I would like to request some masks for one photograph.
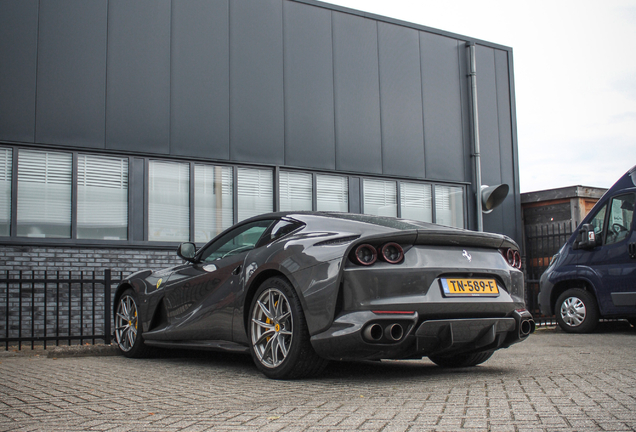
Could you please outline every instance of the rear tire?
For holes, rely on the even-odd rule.
[[[430,360],[439,366],[445,368],[452,368],[471,367],[485,362],[493,355],[494,351],[486,351],[477,353],[461,354],[450,356],[429,356]]]
[[[249,310],[248,335],[250,342],[250,350],[255,364],[260,371],[269,378],[276,379],[293,379],[313,376],[319,374],[326,366],[328,361],[318,356],[311,345],[309,332],[300,302],[292,286],[284,278],[274,277],[267,280],[257,289]]]
[[[555,307],[556,319],[558,324],[565,332],[572,333],[588,333],[594,330],[598,323],[599,317],[598,305],[594,296],[585,290],[578,288],[573,288],[567,290],[558,297]]]

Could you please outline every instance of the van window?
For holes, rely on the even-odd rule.
[[[595,234],[596,234],[597,238],[601,236],[603,231],[604,223],[606,212],[606,210],[607,206],[605,205],[600,209],[592,219],[590,222],[593,225]]]
[[[606,240],[606,244],[618,243],[628,237],[632,226],[635,199],[633,194],[628,194],[615,197],[611,201],[609,218],[608,221],[608,230]]]

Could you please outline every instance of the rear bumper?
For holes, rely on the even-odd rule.
[[[530,313],[524,310],[513,312],[509,317],[421,320],[417,313],[411,314],[384,314],[380,315],[370,311],[359,311],[340,315],[329,330],[311,337],[312,346],[321,357],[332,359],[369,360],[411,358],[418,358],[431,355],[447,355],[497,350],[524,340],[534,331],[535,326]],[[399,326],[402,331],[396,330],[395,326]]]

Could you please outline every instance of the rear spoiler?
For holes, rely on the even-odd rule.
[[[424,245],[454,246],[463,247],[483,247],[499,249],[505,247],[513,247],[518,249],[518,245],[510,238],[506,236],[498,234],[463,230],[417,230],[417,236],[414,243]]]

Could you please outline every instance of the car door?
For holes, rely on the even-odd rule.
[[[634,215],[635,193],[622,193],[611,198],[607,207],[604,225],[602,231],[602,245],[591,250],[581,252],[579,265],[590,268],[600,281],[597,287],[597,298],[602,315],[623,314],[636,314],[636,260],[630,256],[630,244],[636,243],[636,234],[634,230]]]
[[[169,325],[164,337],[169,340],[232,340],[232,318],[238,291],[242,289],[241,276],[246,255],[257,245],[260,239],[274,221],[270,219],[252,222],[238,226],[204,247],[197,255],[197,262],[179,269],[170,279],[179,281],[167,287],[164,302]]]

